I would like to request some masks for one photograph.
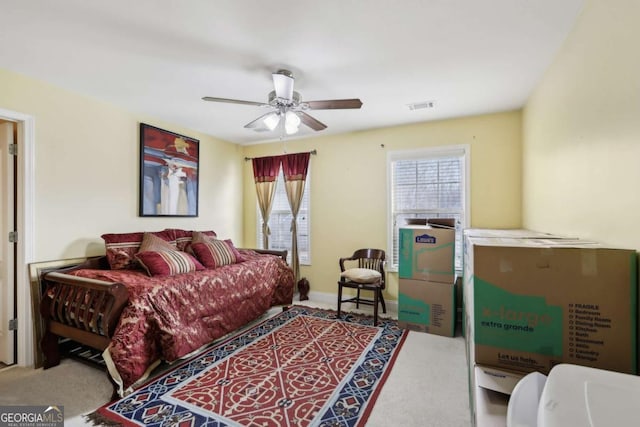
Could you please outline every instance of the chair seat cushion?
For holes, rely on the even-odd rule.
[[[370,269],[362,268],[352,268],[348,269],[341,273],[341,277],[348,280],[359,283],[373,283],[378,282],[381,278],[381,274],[379,271]]]

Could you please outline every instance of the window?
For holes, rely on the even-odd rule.
[[[455,267],[457,271],[462,271],[462,232],[468,222],[468,208],[467,159],[468,147],[457,146],[452,148],[432,149],[389,153],[388,162],[389,194],[389,236],[391,260],[391,269],[398,269],[398,229],[406,224],[407,218],[454,218],[456,222],[456,240]]]
[[[291,262],[291,245],[292,239],[291,226],[292,216],[286,192],[284,180],[284,175],[281,169],[278,175],[275,194],[269,221],[269,226],[271,233],[269,237],[269,249],[288,251],[288,262]],[[310,168],[308,171],[302,203],[298,214],[297,225],[299,260],[301,265],[310,265],[310,227],[309,216]],[[257,236],[256,236],[258,248],[263,249],[262,218],[259,208],[256,202],[257,216]]]

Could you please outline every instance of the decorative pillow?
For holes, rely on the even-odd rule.
[[[217,240],[217,236],[215,235],[212,236],[207,234],[204,232],[197,231],[193,231],[192,236],[192,243],[208,243],[212,241]]]
[[[229,245],[234,254],[236,258],[236,263],[240,263],[245,261],[246,260],[234,245],[231,239],[225,239],[224,241]]]
[[[139,250],[141,244],[145,233],[141,232],[136,232],[132,233],[114,233],[104,234],[101,236],[105,242],[107,260],[111,269],[115,270],[120,269],[133,269],[138,267],[135,255]],[[150,233],[169,242],[173,242],[173,234],[166,231],[154,232]]]
[[[177,249],[181,251],[187,251],[189,245],[191,244],[194,233],[198,233],[207,236],[211,238],[216,238],[217,234],[213,231],[194,231],[178,229],[166,229],[165,232],[171,233],[176,243]]]
[[[150,276],[170,276],[178,274],[187,273],[199,270],[203,270],[204,266],[196,259],[192,256],[184,252],[172,250],[163,250],[159,251],[150,251],[140,252],[135,255],[137,259]]]
[[[192,243],[208,243],[218,241],[215,236],[212,236],[203,232],[194,231]],[[233,252],[236,258],[236,263],[244,262],[245,259],[233,244],[232,240],[228,239],[223,240],[228,244],[230,248]],[[187,247],[187,252],[194,253],[191,245]]]
[[[142,241],[138,250],[138,252],[155,251],[173,251],[177,250],[175,245],[153,234],[149,233],[144,233]]]
[[[206,268],[213,269],[226,265],[242,262],[238,259],[240,255],[231,240],[212,240],[206,243],[200,242],[192,243],[191,247],[196,257]]]
[[[362,268],[352,268],[348,269],[341,273],[341,277],[358,283],[374,283],[381,279],[381,274],[379,271],[370,269]]]

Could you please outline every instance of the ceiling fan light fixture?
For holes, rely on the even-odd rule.
[[[285,131],[287,135],[291,135],[298,132],[301,121],[297,114],[292,111],[287,111],[285,115]]]
[[[271,114],[266,115],[264,119],[263,120],[264,125],[271,131],[273,131],[278,125],[280,121],[280,117],[278,113],[274,112],[270,113]]]

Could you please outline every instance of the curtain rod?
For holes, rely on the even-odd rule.
[[[314,149],[308,152],[312,155],[317,155],[317,151],[318,150]],[[253,160],[253,158],[247,157],[245,157],[244,160],[246,161]],[[291,153],[294,154],[300,154],[298,153]]]

